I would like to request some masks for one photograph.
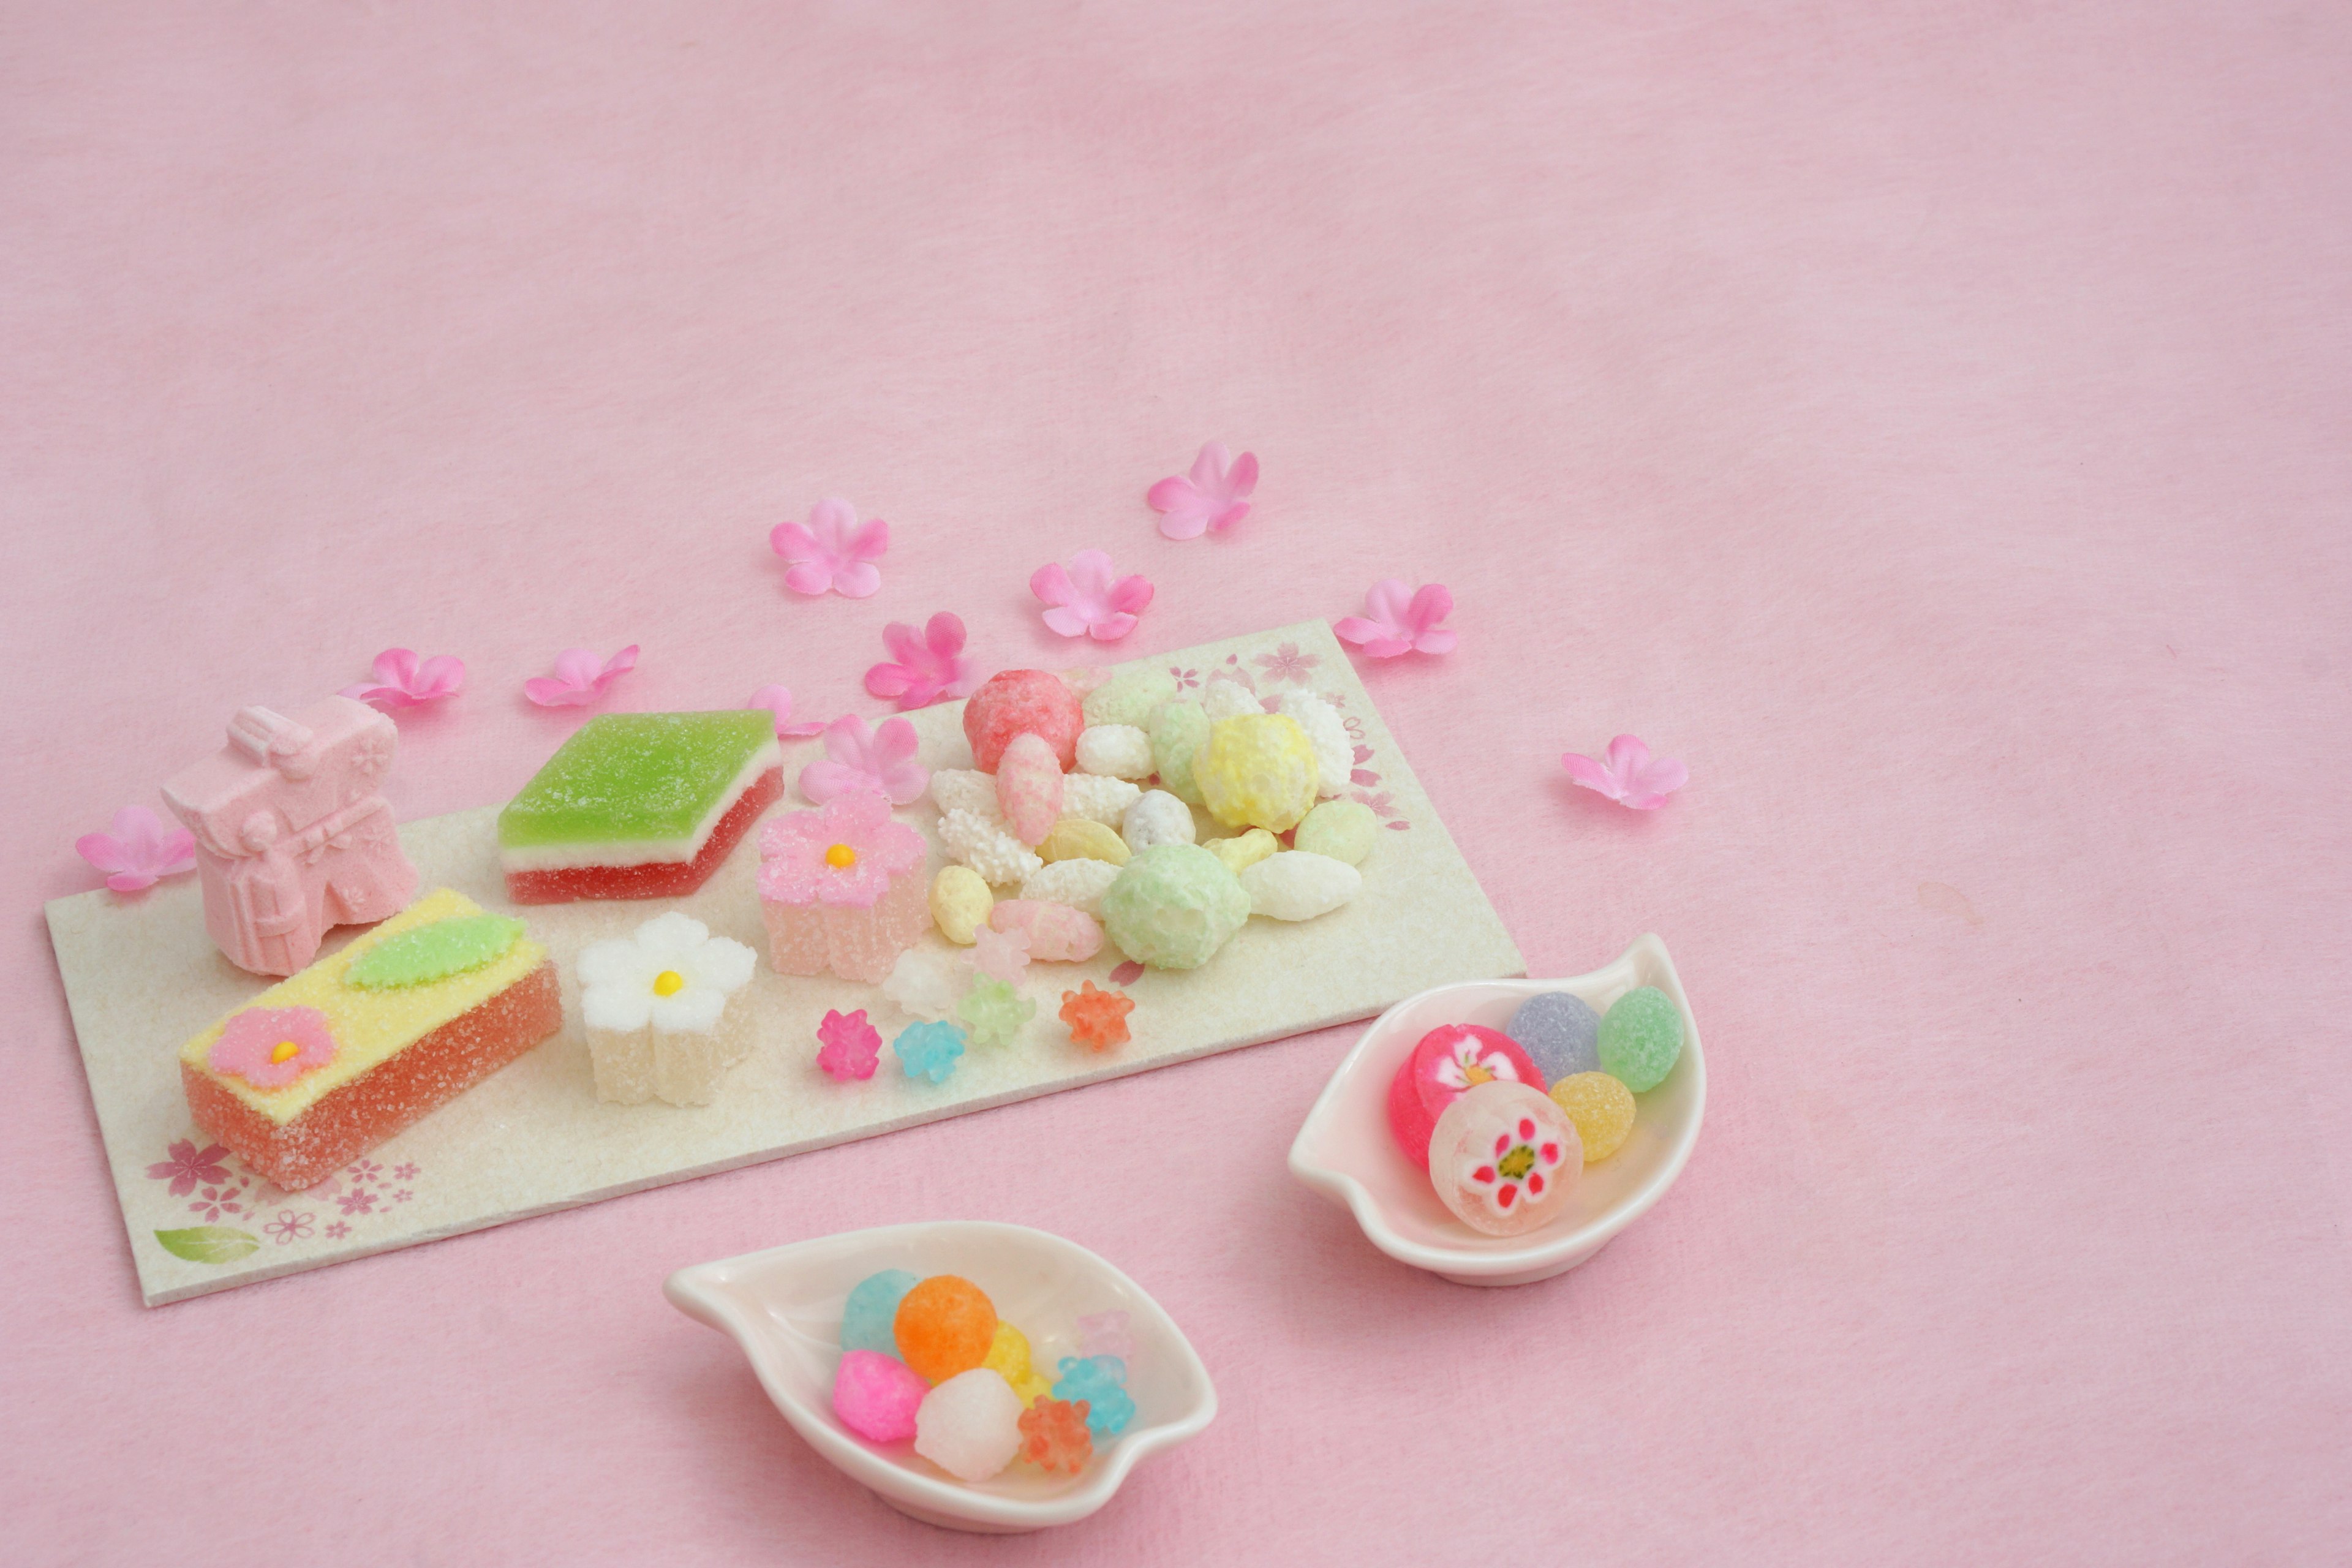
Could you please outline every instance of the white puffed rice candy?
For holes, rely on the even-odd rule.
[[[1293,690],[1281,696],[1278,710],[1297,723],[1311,742],[1318,763],[1318,795],[1326,798],[1337,796],[1348,783],[1353,764],[1353,747],[1339,713],[1326,699],[1313,692]]]
[[[1236,680],[1213,678],[1202,688],[1200,705],[1212,721],[1237,716],[1261,714],[1265,711],[1258,697]]]
[[[1122,868],[1107,861],[1088,858],[1075,858],[1050,863],[1021,883],[1019,897],[1023,900],[1066,905],[1100,919],[1103,896]]]
[[[940,819],[940,840],[952,859],[973,869],[992,885],[1019,884],[1044,866],[1042,859],[1006,831],[1000,822],[968,810],[950,810]]]
[[[1173,794],[1161,790],[1153,790],[1140,795],[1126,812],[1120,824],[1121,833],[1131,852],[1138,853],[1155,845],[1166,843],[1194,844],[1198,828],[1190,807]]]
[[[1062,816],[1084,817],[1116,828],[1121,824],[1123,814],[1142,794],[1139,785],[1126,779],[1082,773],[1065,775]]]
[[[932,772],[929,784],[932,799],[942,815],[961,809],[992,820],[999,816],[997,783],[993,775],[974,770],[950,769]]]
[[[1087,774],[1134,780],[1149,777],[1155,769],[1150,736],[1139,727],[1129,725],[1096,725],[1080,731],[1076,747],[1076,770]]]
[[[1283,921],[1305,921],[1327,914],[1350,901],[1360,889],[1361,876],[1356,868],[1328,857],[1300,851],[1283,851],[1242,870],[1239,880],[1251,898],[1252,913]]]

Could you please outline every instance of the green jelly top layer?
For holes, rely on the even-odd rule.
[[[499,843],[506,847],[685,838],[693,835],[756,755],[773,740],[773,717],[765,708],[716,712],[603,715],[591,719],[571,736],[499,816]]]

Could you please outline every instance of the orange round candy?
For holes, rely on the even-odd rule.
[[[935,1276],[921,1280],[901,1299],[894,1321],[895,1338],[902,1359],[910,1369],[934,1385],[982,1364],[994,1341],[998,1319],[992,1301],[976,1285],[958,1276]]]

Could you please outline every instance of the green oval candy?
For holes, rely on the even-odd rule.
[[[395,989],[432,984],[487,964],[503,956],[524,934],[523,923],[512,918],[486,913],[454,917],[424,924],[383,939],[346,967],[341,977],[345,984],[366,989]]]
[[[1596,1047],[1601,1070],[1618,1079],[1636,1093],[1649,1091],[1664,1079],[1677,1061],[1684,1039],[1683,1020],[1673,1001],[1658,988],[1644,986],[1631,990],[1614,1003],[1601,1021]]]

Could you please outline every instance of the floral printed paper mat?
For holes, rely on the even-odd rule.
[[[1313,622],[1121,665],[1164,664],[1188,689],[1216,677],[1243,679],[1263,696],[1311,689],[1338,704],[1355,746],[1348,795],[1370,805],[1387,829],[1365,864],[1362,893],[1340,911],[1295,926],[1256,918],[1198,972],[1139,972],[1111,947],[1086,964],[1034,964],[1024,986],[1038,1013],[1010,1048],[975,1048],[942,1086],[907,1079],[887,1054],[873,1080],[837,1085],[814,1067],[816,1025],[828,1008],[864,1008],[887,1038],[908,1020],[873,986],[775,974],[765,963],[731,1005],[751,1008],[757,1045],[708,1108],[600,1102],[579,1028],[572,958],[588,942],[626,933],[667,908],[683,909],[721,933],[767,951],[750,840],[690,899],[512,908],[502,896],[493,806],[404,825],[401,836],[428,889],[445,885],[526,921],[563,969],[566,1030],[330,1179],[297,1194],[276,1189],[192,1126],[182,1094],[175,1053],[181,1043],[266,987],[226,963],[206,936],[193,878],[130,897],[100,891],[51,901],[47,919],[145,1300],[152,1306],[1376,1015],[1402,997],[1439,984],[1521,974],[1523,963],[1324,622]],[[1102,1057],[1073,1046],[1056,1015],[1060,992],[1084,981],[1123,987],[1135,1001],[1132,1041]],[[970,767],[958,702],[911,713],[928,767]],[[787,742],[786,779],[823,752],[816,742]],[[931,836],[937,816],[927,800],[899,814]],[[774,812],[805,805],[791,791]]]

